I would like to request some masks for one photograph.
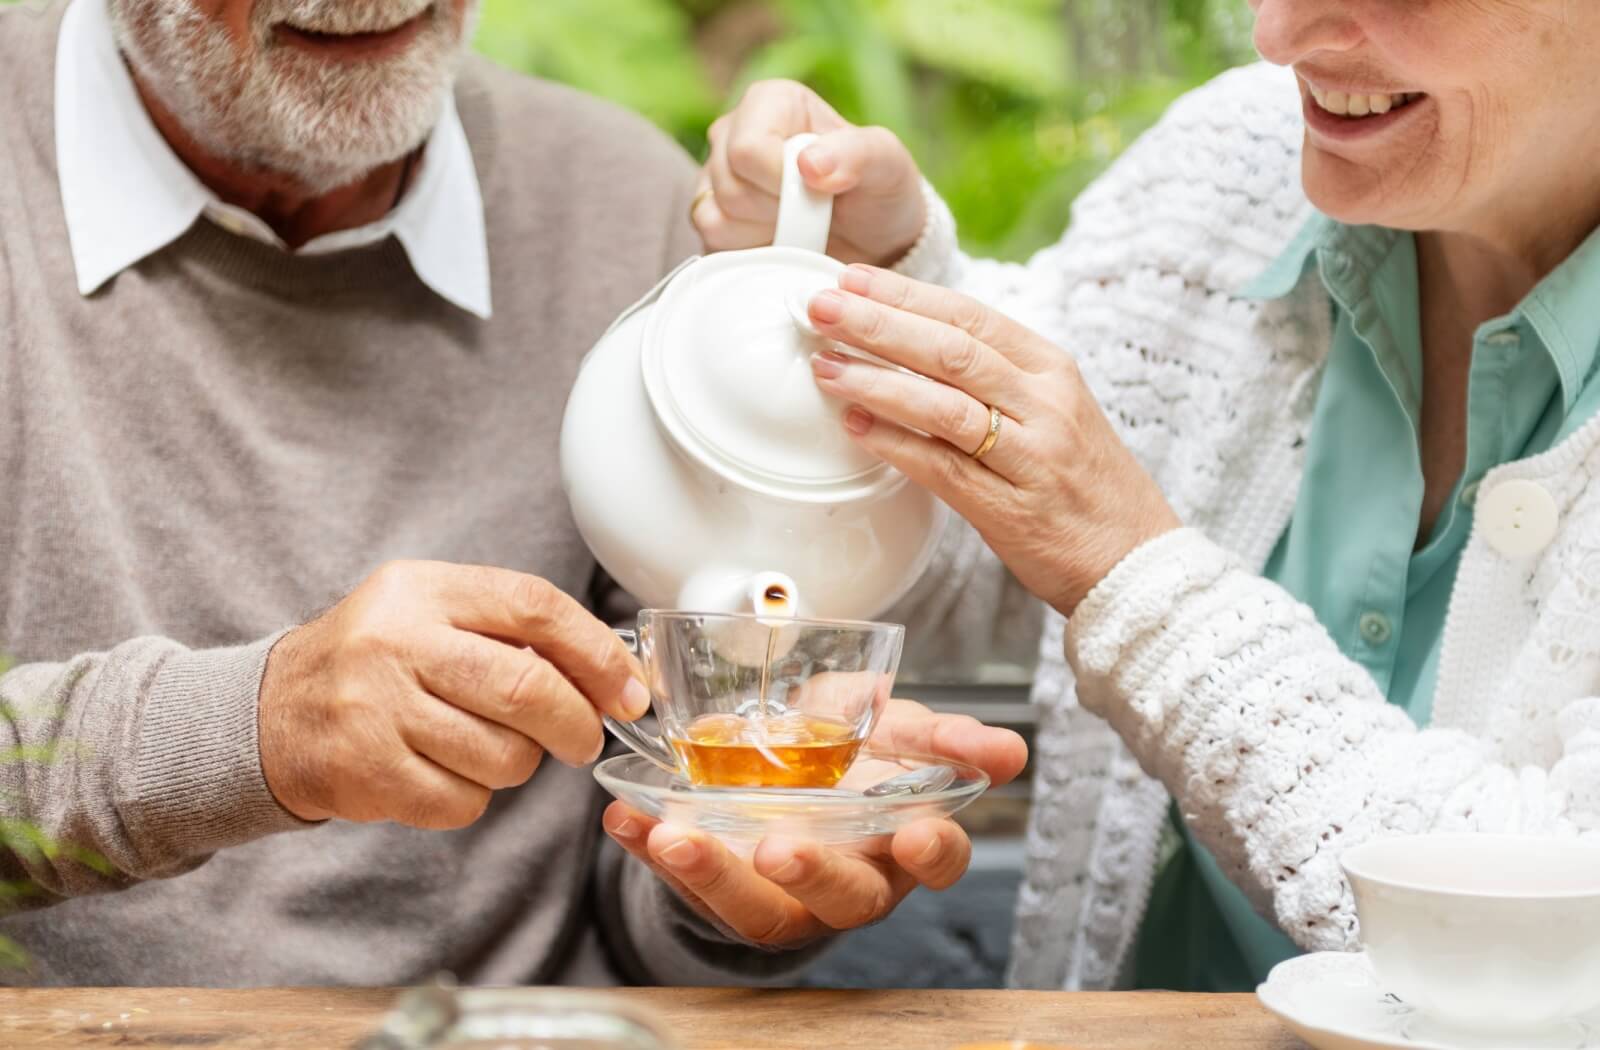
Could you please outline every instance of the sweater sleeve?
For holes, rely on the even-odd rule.
[[[1562,715],[1568,753],[1553,769],[1500,765],[1488,744],[1462,731],[1417,728],[1400,708],[1389,704],[1365,670],[1344,656],[1311,611],[1277,585],[1248,572],[1196,530],[1182,529],[1150,542],[1132,553],[1089,594],[1068,624],[1065,657],[1075,672],[1081,704],[1110,721],[1149,773],[1165,783],[1200,840],[1215,854],[1224,872],[1305,949],[1350,951],[1359,945],[1353,898],[1337,862],[1343,850],[1367,839],[1436,831],[1571,834],[1596,833],[1600,786],[1600,701],[1576,701]]]
[[[280,806],[266,784],[258,753],[257,693],[274,637],[243,647],[197,651],[160,638],[142,638],[60,663],[23,663],[0,677],[0,878],[16,889],[16,904],[35,907],[192,870],[216,851],[276,832],[306,826]]]

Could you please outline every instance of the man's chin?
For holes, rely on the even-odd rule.
[[[455,64],[426,71],[387,68],[405,63],[388,63],[363,68],[350,75],[313,67],[321,63],[296,53],[288,76],[272,75],[273,83],[256,85],[263,98],[260,115],[255,134],[241,136],[242,152],[260,167],[293,177],[303,188],[318,194],[355,182],[376,169],[404,158],[425,143],[439,120],[447,94],[454,88]]]

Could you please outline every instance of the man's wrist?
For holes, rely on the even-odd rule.
[[[126,815],[141,840],[160,844],[159,850],[176,860],[204,854],[305,825],[277,801],[263,775],[259,751],[258,696],[268,654],[280,635],[247,645],[225,649],[176,651],[160,665],[139,717],[133,796],[137,800]]]

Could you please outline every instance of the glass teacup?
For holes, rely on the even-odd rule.
[[[763,616],[646,610],[639,614],[636,632],[618,632],[639,657],[647,676],[661,736],[606,718],[607,727],[634,751],[700,787],[833,787],[844,774],[871,733],[890,696],[903,645],[904,628],[894,624],[769,618]]]

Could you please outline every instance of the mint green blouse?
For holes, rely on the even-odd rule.
[[[1475,332],[1470,366],[1466,464],[1449,501],[1421,547],[1417,543],[1424,484],[1420,456],[1422,361],[1416,248],[1412,234],[1372,227],[1347,227],[1319,215],[1244,295],[1270,300],[1289,294],[1313,264],[1332,299],[1335,326],[1306,449],[1305,472],[1290,524],[1270,557],[1264,573],[1311,607],[1346,656],[1364,666],[1387,697],[1423,726],[1430,720],[1443,627],[1459,559],[1470,532],[1478,483],[1491,468],[1547,450],[1600,408],[1600,382],[1595,378],[1600,339],[1600,230],[1506,315],[1484,324]],[[1211,991],[1251,991],[1273,965],[1299,951],[1277,927],[1259,916],[1176,818],[1135,954],[1135,979],[1138,986]]]

